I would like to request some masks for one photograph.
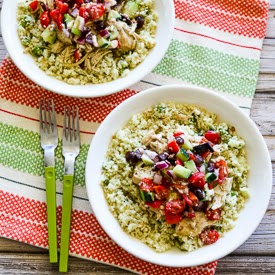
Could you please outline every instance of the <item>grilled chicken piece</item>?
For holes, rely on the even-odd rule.
[[[204,213],[202,212],[196,212],[196,214],[195,218],[184,218],[176,227],[176,235],[181,236],[185,236],[194,237],[198,235],[202,232],[204,228],[211,225],[215,223],[217,221],[208,220]]]
[[[214,189],[214,194],[215,194],[210,205],[210,208],[214,210],[218,208],[219,208],[225,204],[226,197],[229,193],[231,191],[232,187],[233,178],[226,178],[222,184],[217,185]]]
[[[153,150],[159,154],[160,153],[164,152],[166,148],[166,143],[167,143],[165,139],[160,135],[154,134],[156,133],[152,130],[148,131],[148,132],[146,136],[145,135],[142,141],[143,144],[150,147]]]

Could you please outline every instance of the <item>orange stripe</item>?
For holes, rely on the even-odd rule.
[[[209,0],[199,1],[200,6],[194,5],[194,1],[190,1],[174,0],[175,6],[176,17],[179,19],[191,22],[198,23],[203,25],[234,34],[257,38],[264,38],[266,28],[268,12],[268,6],[265,2],[254,0],[252,0],[253,4],[252,12],[257,10],[256,17],[265,20],[257,20],[249,18],[241,18],[232,13],[230,14],[225,14],[220,11],[215,9],[210,10],[206,7],[209,7]],[[248,6],[240,5],[239,4],[238,9],[233,8],[235,1],[229,0],[225,0],[222,6],[223,11],[230,10],[234,10],[239,13],[236,15],[241,15],[248,9],[243,9],[241,13],[241,8]],[[246,3],[249,1],[244,1],[242,2]],[[247,7],[251,7],[250,5]]]
[[[210,263],[199,267],[187,268],[171,268],[155,265],[141,260],[128,253],[113,242],[106,234],[100,226],[93,214],[81,211],[74,210],[72,220],[70,242],[70,253],[105,263],[115,265],[122,268],[126,268],[141,274],[153,274],[160,275],[164,274],[171,275],[183,275],[189,273],[193,275],[208,274],[214,274],[216,268],[217,262]],[[47,228],[44,224],[46,215],[46,204],[39,201],[26,198],[19,196],[0,190],[0,200],[2,203],[0,209],[0,236],[5,237],[41,247],[47,247],[48,243]],[[61,214],[61,206],[57,211],[57,220],[58,226],[60,226]],[[60,229],[58,232],[58,238],[60,241]]]
[[[199,5],[203,4],[205,7],[225,12],[230,13],[233,15],[239,15],[243,16],[250,17],[265,19],[268,15],[268,9],[269,5],[266,1],[252,0],[247,1],[241,0],[233,0],[235,1],[229,0],[192,0],[192,2]]]
[[[127,89],[115,94],[107,96],[95,98],[89,98],[85,99],[81,98],[76,98],[60,95],[46,90],[35,84],[22,74],[10,59],[5,59],[0,69],[0,85],[1,89],[0,98],[4,98],[18,104],[29,106],[38,109],[38,102],[42,99],[53,98],[54,100],[56,112],[59,114],[63,114],[64,106],[78,106],[80,119],[85,121],[101,123],[110,112],[119,104],[136,93],[135,91]]]

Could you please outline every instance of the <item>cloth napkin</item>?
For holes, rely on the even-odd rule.
[[[104,119],[118,104],[140,91],[153,86],[168,84],[191,84],[211,89],[230,99],[249,113],[257,80],[262,43],[265,34],[268,11],[268,2],[264,0],[175,0],[176,20],[173,39],[166,54],[154,71],[134,86],[113,95],[89,99],[65,97],[45,90],[30,81],[19,71],[9,58],[4,59],[0,71],[0,236],[41,247],[48,248],[44,170],[43,165],[43,152],[40,147],[38,111],[38,101],[43,98],[54,98],[59,132],[62,128],[62,113],[65,105],[77,105],[79,108],[81,132],[81,151],[76,163],[70,246],[70,254],[75,256],[116,266],[141,274],[214,274],[217,262],[210,263],[202,266],[189,268],[169,268],[148,263],[134,257],[116,245],[101,228],[94,216],[87,198],[84,173],[86,158],[90,143],[99,125]],[[56,153],[57,202],[57,223],[60,234],[62,194],[63,161],[60,140]]]

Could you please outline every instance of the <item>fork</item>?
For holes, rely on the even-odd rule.
[[[58,136],[57,131],[56,118],[53,100],[42,100],[39,102],[40,122],[40,138],[41,146],[44,150],[45,179],[46,183],[46,193],[47,211],[48,229],[49,251],[49,255],[50,263],[57,263],[58,259],[57,250],[57,240],[56,217],[56,193],[55,170],[55,166],[54,151],[57,146],[58,142]]]
[[[62,153],[65,159],[64,170],[65,170],[64,175],[63,193],[62,204],[62,212],[61,235],[60,255],[59,270],[61,272],[67,272],[68,266],[69,247],[70,235],[71,209],[72,210],[73,183],[74,179],[74,166],[75,160],[79,153],[80,149],[79,125],[79,121],[78,108],[74,108],[65,107],[64,112],[64,117],[63,130],[62,141],[63,145],[62,149]]]

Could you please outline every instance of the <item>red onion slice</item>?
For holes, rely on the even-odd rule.
[[[101,37],[105,38],[109,37],[109,32],[105,29],[104,29],[100,31],[99,34]]]
[[[167,169],[170,165],[165,161],[159,161],[161,162],[157,162],[156,165],[160,170]]]

